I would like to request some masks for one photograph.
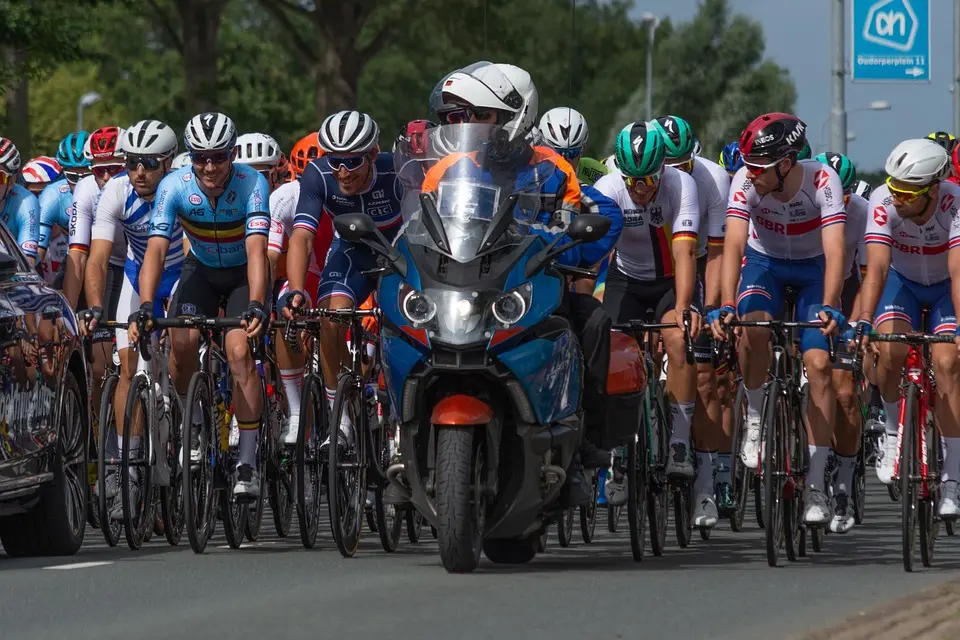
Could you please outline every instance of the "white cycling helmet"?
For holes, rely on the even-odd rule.
[[[567,107],[556,107],[545,113],[539,122],[539,131],[546,143],[556,149],[562,149],[581,148],[585,146],[588,138],[588,128],[586,120],[581,113],[574,109]]]
[[[500,123],[508,133],[508,140],[520,139],[532,129],[538,113],[538,93],[529,73],[518,67],[509,64],[481,62],[467,67],[450,75],[443,84],[442,97],[445,103],[456,103],[483,109],[491,109],[511,115],[508,120]]]
[[[176,170],[182,168],[191,164],[190,152],[183,152],[174,158],[171,164],[171,170]]]
[[[854,189],[855,194],[869,200],[872,190],[872,188],[870,184],[863,180],[858,180],[856,185]]]
[[[91,140],[90,136],[87,136],[84,143],[83,148],[83,156],[88,162],[92,162],[93,158],[91,147]]]
[[[198,152],[233,150],[237,139],[237,132],[234,122],[226,115],[216,112],[209,112],[196,115],[188,122],[184,134],[185,145],[189,151]]]
[[[6,138],[0,137],[0,171],[8,175],[16,176],[21,167],[21,156],[19,151],[15,144],[10,140]]]
[[[378,144],[379,136],[379,128],[373,117],[358,111],[345,110],[333,114],[327,117],[322,124],[318,132],[319,144],[323,152],[331,154],[362,154],[368,152]]]
[[[275,166],[280,162],[281,152],[275,139],[267,134],[259,133],[248,133],[238,137],[236,142],[237,154],[236,161],[248,164],[266,164]]]
[[[885,171],[891,178],[907,184],[924,186],[933,182],[942,177],[949,168],[949,157],[945,149],[932,140],[924,138],[906,140],[897,145],[887,158],[885,165]]]
[[[121,139],[122,148],[124,152],[136,155],[148,155],[165,156],[175,154],[178,149],[178,140],[176,135],[170,127],[157,120],[141,120],[126,130]]]

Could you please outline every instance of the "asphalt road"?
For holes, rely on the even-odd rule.
[[[175,549],[156,539],[137,552],[105,546],[98,531],[88,530],[85,547],[74,559],[12,559],[0,554],[0,637],[4,640],[34,639],[249,638],[424,638],[520,638],[583,639],[599,634],[606,638],[662,637],[675,633],[687,638],[754,638],[787,637],[818,629],[901,596],[956,578],[960,562],[960,537],[939,539],[935,568],[905,574],[900,561],[899,509],[875,480],[869,487],[866,523],[846,536],[828,535],[823,552],[774,570],[766,565],[762,531],[751,520],[746,531],[735,534],[722,522],[707,543],[695,536],[689,549],[678,550],[671,529],[667,554],[633,562],[623,519],[621,533],[608,534],[601,519],[596,542],[584,546],[576,527],[572,546],[562,550],[552,527],[547,551],[524,566],[496,566],[485,560],[473,575],[448,575],[442,570],[428,526],[420,543],[412,546],[404,537],[396,554],[383,553],[375,534],[365,533],[365,541],[355,559],[341,558],[327,531],[315,550],[303,551],[297,535],[278,539],[267,521],[260,542],[230,551],[221,535],[214,538],[203,557],[193,554],[185,540]]]

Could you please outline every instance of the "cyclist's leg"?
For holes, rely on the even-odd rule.
[[[284,331],[276,330],[274,341],[276,360],[288,405],[288,411],[289,421],[285,424],[281,436],[283,443],[295,445],[299,427],[299,418],[301,399],[301,390],[305,360],[305,352],[302,347],[299,353],[293,350],[284,337]],[[312,307],[312,297],[316,292],[318,284],[317,278],[308,273],[306,283],[306,306]],[[288,291],[288,283],[284,282],[277,293],[276,300]],[[296,335],[294,339],[299,341],[300,337]]]
[[[668,474],[688,478],[693,478],[693,466],[690,451],[691,428],[696,401],[697,387],[697,374],[696,367],[687,363],[683,330],[679,328],[661,330],[661,335],[668,363],[666,375],[666,391],[669,404],[670,422],[672,429],[667,469]],[[677,323],[682,321],[675,311],[676,300],[675,291],[673,287],[661,298],[656,310],[658,321],[664,323]]]
[[[139,355],[129,344],[127,329],[116,329],[116,345],[120,361],[120,370],[114,398],[114,410],[117,428],[118,449],[122,451],[122,437],[125,431],[125,407],[131,381],[138,365]],[[126,268],[121,289],[118,300],[116,317],[123,319],[129,318],[140,306],[140,299],[132,283],[131,277],[136,279],[136,273],[127,273]],[[130,439],[131,448],[135,449],[139,442],[139,431],[134,431]]]
[[[718,451],[722,436],[721,425],[721,409],[717,386],[718,382],[713,360],[712,337],[709,330],[701,330],[694,344],[694,354],[696,365],[696,383],[697,395],[692,427],[694,452],[697,459],[697,473],[695,491],[711,501],[715,498],[714,483],[716,469],[718,465]],[[702,294],[697,296],[702,300],[706,266],[706,255],[697,260],[698,278],[697,285]],[[697,499],[698,511],[704,501]]]
[[[113,330],[102,328],[95,331],[92,338],[92,402],[94,407],[99,408],[101,401],[102,386],[107,367],[112,363],[112,355],[114,334]],[[116,313],[120,295],[120,289],[124,278],[123,269],[114,265],[109,265],[103,294],[103,300],[104,318],[109,321],[115,321],[117,317]]]
[[[960,515],[960,498],[958,494],[958,482],[960,478],[960,360],[957,356],[957,346],[952,343],[931,345],[931,357],[936,385],[935,411],[938,425],[945,444],[945,450],[941,476],[941,494],[938,508],[941,516],[954,518]],[[930,306],[930,327],[925,329],[934,334],[956,334],[957,322],[950,291],[950,280],[924,288],[930,297],[922,301]]]

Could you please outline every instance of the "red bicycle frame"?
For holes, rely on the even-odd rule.
[[[918,435],[914,442],[918,448],[919,471],[921,482],[921,498],[929,498],[931,494],[928,482],[928,461],[926,441],[927,436],[925,427],[932,418],[935,398],[932,386],[932,376],[926,375],[928,369],[923,347],[916,345],[910,345],[900,389],[899,418],[898,422],[897,451],[894,464],[894,476],[899,477],[899,466],[906,412],[906,392],[910,384],[915,385],[917,389],[918,411],[917,427]]]

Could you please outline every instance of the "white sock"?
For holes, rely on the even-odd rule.
[[[695,402],[678,402],[671,405],[671,410],[672,426],[673,432],[670,440],[671,444],[678,442],[688,443],[691,435],[691,424],[695,406]]]
[[[258,430],[252,429],[243,429],[239,431],[239,460],[240,464],[246,464],[256,468],[256,454],[258,442]]]
[[[301,392],[303,373],[303,369],[280,369],[280,375],[287,398],[289,413],[290,416],[299,416],[301,401]]]
[[[330,411],[332,412],[336,396],[336,389],[325,388],[326,396],[328,403]]]
[[[942,481],[956,481],[960,480],[960,437],[944,437],[946,444],[946,448],[944,456],[941,478]]]
[[[764,393],[762,385],[759,389],[749,389],[744,387],[747,400],[748,410],[748,416],[759,420],[761,413]]]
[[[698,466],[694,486],[694,495],[706,494],[713,495],[714,491],[713,483],[714,479],[714,460],[717,452],[695,451]]]
[[[899,416],[899,399],[894,402],[883,401],[885,416],[885,430],[888,435],[896,436],[899,430],[898,428]]]
[[[837,479],[835,489],[835,493],[843,493],[849,496],[852,494],[853,486],[853,478],[857,460],[857,456],[842,456],[835,453],[835,458],[838,464]]]
[[[123,443],[123,437],[121,434],[117,434],[116,438],[117,446],[118,458],[121,457],[124,450]]]
[[[819,446],[811,444],[808,447],[810,458],[810,466],[806,483],[809,488],[824,491],[824,485],[826,466],[832,448],[828,446]]]
[[[732,457],[732,453],[718,453],[714,456],[715,472],[715,483],[731,483]]]

